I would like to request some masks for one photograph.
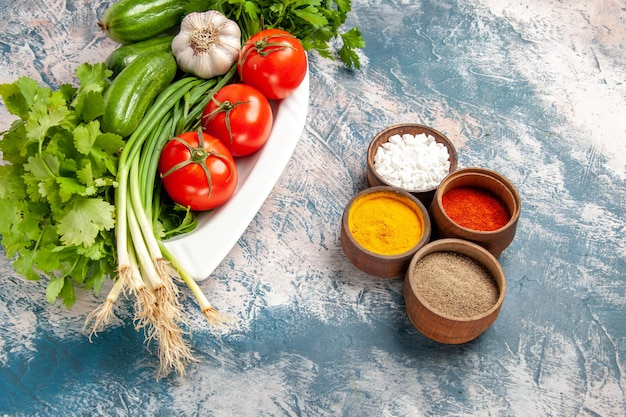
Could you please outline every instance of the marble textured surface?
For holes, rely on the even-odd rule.
[[[622,1],[492,0],[354,0],[349,24],[360,27],[367,41],[360,72],[345,71],[340,64],[310,55],[311,88],[308,121],[291,161],[277,185],[236,246],[202,287],[216,307],[235,318],[232,329],[207,329],[189,297],[193,346],[201,361],[190,368],[186,378],[155,381],[156,357],[150,354],[132,325],[128,307],[120,304],[113,326],[90,343],[82,328],[85,315],[104,298],[81,293],[74,308],[46,304],[44,283],[24,282],[0,251],[0,416],[95,415],[120,416],[282,416],[626,416],[626,238],[626,8]],[[407,320],[399,280],[382,280],[360,273],[345,259],[339,244],[339,222],[344,205],[352,195],[365,187],[364,158],[368,141],[381,128],[399,122],[421,122],[446,133],[459,148],[459,166],[484,166],[501,172],[517,186],[524,202],[516,240],[499,258],[510,286],[498,321],[477,340],[461,346],[442,346],[423,337]],[[29,75],[52,87],[72,80],[73,69],[82,61],[101,62],[115,45],[100,34],[94,24],[110,2],[68,0],[0,1],[0,82],[11,82],[20,75]],[[0,131],[11,123],[4,108],[0,107]]]

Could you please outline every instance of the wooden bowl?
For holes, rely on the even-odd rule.
[[[430,240],[431,230],[431,224],[427,209],[417,198],[407,192],[388,186],[378,186],[365,189],[354,196],[345,207],[342,217],[341,226],[341,244],[346,257],[360,270],[369,274],[383,278],[403,277],[414,253]],[[363,204],[373,198],[380,198],[389,199],[395,203],[400,203],[408,216],[413,216],[416,223],[421,232],[414,235],[408,234],[404,228],[396,233],[388,233],[387,238],[395,236],[397,240],[404,239],[416,243],[400,253],[388,254],[382,254],[367,248],[359,242],[359,238],[355,237],[356,231],[350,225],[357,218],[354,210],[366,210],[367,214],[373,216],[371,223],[382,222],[389,218],[388,213],[370,210],[368,205]],[[351,215],[356,217],[350,220]]]
[[[456,148],[450,140],[440,132],[436,130],[426,126],[418,124],[399,124],[387,128],[378,133],[370,143],[367,152],[367,178],[370,186],[391,186],[409,192],[419,199],[428,208],[438,187],[417,190],[405,189],[395,186],[387,181],[377,173],[374,164],[374,158],[379,147],[384,143],[388,141],[391,136],[396,135],[410,134],[416,136],[422,133],[433,137],[435,141],[444,145],[448,150],[450,166],[449,173],[454,172],[457,167],[458,160]]]
[[[506,281],[504,273],[496,258],[479,245],[460,239],[443,239],[429,243],[416,252],[409,265],[403,285],[403,292],[407,314],[410,320],[417,329],[428,338],[446,344],[459,344],[468,342],[479,336],[494,323],[500,311],[506,292]],[[498,292],[497,299],[492,307],[480,314],[467,317],[460,317],[442,312],[428,303],[420,290],[419,280],[424,278],[423,272],[417,267],[420,260],[435,252],[450,252],[465,255],[485,267],[494,279]]]
[[[521,210],[521,198],[513,184],[499,173],[485,168],[462,168],[448,175],[440,184],[430,206],[430,212],[433,223],[433,234],[435,238],[458,238],[471,241],[484,247],[496,257],[500,255],[502,251],[510,245],[514,238]],[[480,231],[461,226],[450,218],[444,209],[442,199],[443,195],[450,190],[461,186],[471,186],[486,190],[499,198],[509,210],[510,220],[502,228],[492,231]]]

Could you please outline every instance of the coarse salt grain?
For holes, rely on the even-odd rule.
[[[380,145],[374,157],[374,169],[381,177],[394,186],[409,190],[422,190],[436,187],[449,172],[450,165],[448,148],[435,140],[433,136],[422,133],[414,136],[409,134],[393,135],[384,143]]]

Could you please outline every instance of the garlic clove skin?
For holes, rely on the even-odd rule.
[[[182,21],[179,34],[175,36],[172,42],[172,51],[177,61],[179,68],[200,78],[206,79],[225,74],[238,59],[241,48],[241,31],[237,23],[227,18],[221,13],[214,10],[204,12],[196,12],[188,14]]]

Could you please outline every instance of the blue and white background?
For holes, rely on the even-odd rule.
[[[201,362],[191,366],[185,378],[154,379],[158,360],[133,327],[130,302],[119,304],[112,327],[90,342],[82,328],[86,314],[104,300],[106,290],[98,297],[81,292],[73,309],[45,302],[45,282],[27,282],[16,274],[0,248],[0,416],[626,416],[626,6],[622,0],[567,1],[547,0],[353,0],[348,26],[359,26],[367,42],[360,71],[346,71],[341,64],[310,54],[310,100],[306,126],[290,162],[270,196],[233,249],[202,287],[213,305],[235,319],[229,329],[208,329],[189,294],[184,301],[191,319],[192,345]],[[499,258],[508,279],[508,293],[498,321],[479,338],[460,347],[441,345],[425,338],[410,324],[404,309],[400,280],[383,280],[360,273],[344,258],[339,241],[339,221],[346,201],[365,186],[365,152],[370,139],[385,126],[405,122],[425,123],[446,134],[458,146],[460,166],[482,166],[499,171],[517,186],[524,202],[516,240]],[[80,62],[102,62],[115,46],[95,26],[111,2],[68,0],[0,0],[0,82],[6,83],[26,74],[53,88],[71,81]],[[0,106],[0,131],[7,129],[12,119]]]

